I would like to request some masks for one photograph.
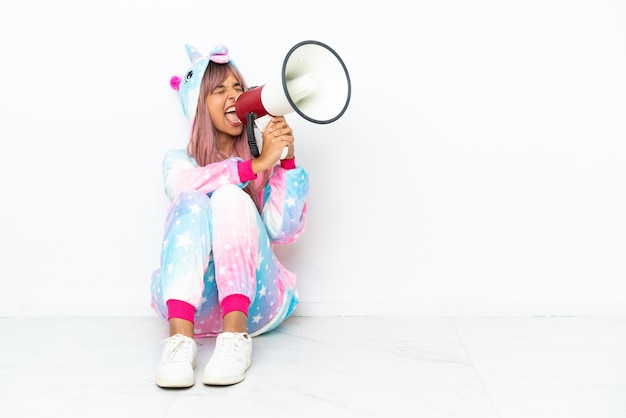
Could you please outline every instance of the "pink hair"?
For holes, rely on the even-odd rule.
[[[231,150],[232,156],[227,155],[219,150],[217,144],[217,133],[209,115],[206,97],[232,73],[245,90],[247,85],[240,71],[232,63],[218,64],[211,61],[208,65],[203,77],[199,93],[197,110],[187,149],[189,155],[193,157],[201,167],[235,156],[247,160],[252,158],[247,139],[246,129],[243,129],[242,134],[235,138]],[[258,209],[261,209],[263,191],[268,179],[269,174],[267,170],[258,174],[256,180],[252,180],[244,189],[251,197]]]

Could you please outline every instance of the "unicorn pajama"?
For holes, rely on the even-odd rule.
[[[274,167],[264,192],[260,212],[244,189],[246,185],[245,177],[250,177],[251,168],[238,157],[200,167],[183,149],[166,153],[163,163],[166,194],[171,200],[165,224],[160,268],[152,274],[152,306],[161,317],[168,319],[168,301],[181,301],[193,307],[194,329],[195,336],[214,336],[222,331],[222,305],[225,299],[232,301],[243,296],[249,301],[247,331],[254,336],[271,330],[292,314],[298,302],[294,275],[282,265],[273,252],[273,244],[286,244],[294,242],[304,230],[306,223],[306,196],[308,192],[308,174],[302,167],[296,167],[292,159]]]

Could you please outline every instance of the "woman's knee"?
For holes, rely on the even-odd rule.
[[[180,193],[176,200],[175,206],[179,209],[198,208],[204,208],[209,206],[210,201],[207,195],[201,192],[194,190],[188,190]]]
[[[244,190],[237,186],[232,184],[227,184],[214,191],[211,197],[212,204],[215,205],[229,207],[237,206],[239,204],[249,205],[252,201],[250,197]]]
[[[178,196],[169,212],[166,223],[168,224],[184,222],[183,219],[194,218],[199,216],[209,217],[211,211],[209,198],[206,194],[193,190],[181,192]]]

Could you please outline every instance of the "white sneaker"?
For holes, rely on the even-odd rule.
[[[246,371],[251,364],[252,341],[250,335],[246,333],[223,332],[217,336],[216,340],[214,353],[205,368],[203,375],[203,383],[209,385],[229,385],[238,383],[244,380]]]
[[[180,388],[193,386],[195,382],[194,370],[197,351],[197,346],[195,340],[179,333],[164,340],[163,341],[164,346],[161,360],[157,370],[156,383],[158,386],[166,388]]]

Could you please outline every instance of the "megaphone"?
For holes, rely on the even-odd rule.
[[[254,158],[260,155],[254,134],[254,124],[263,132],[268,121],[273,116],[282,116],[291,112],[295,112],[308,121],[318,124],[326,124],[336,121],[344,114],[350,101],[351,89],[350,77],[343,61],[335,51],[327,45],[319,41],[307,40],[298,43],[291,48],[284,59],[279,79],[248,90],[238,97],[235,104],[235,109],[238,119],[247,126],[248,140]]]

